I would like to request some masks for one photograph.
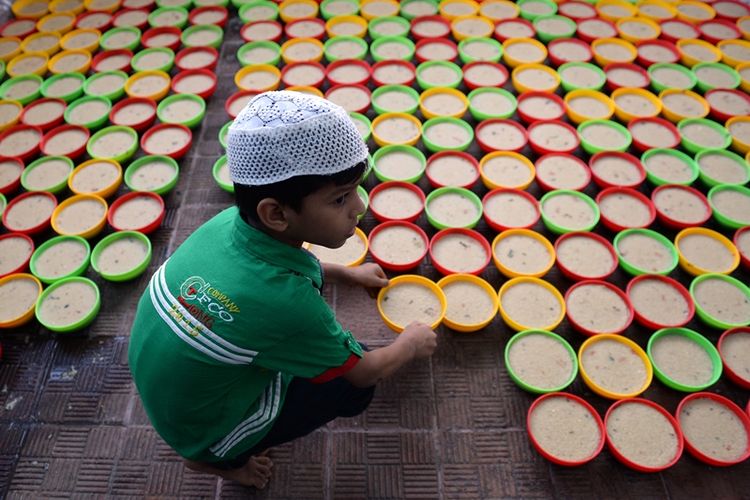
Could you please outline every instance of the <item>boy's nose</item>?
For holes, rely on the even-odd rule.
[[[355,209],[354,215],[357,216],[364,213],[366,209],[365,205],[358,192],[356,191],[355,190],[354,199],[354,211]]]

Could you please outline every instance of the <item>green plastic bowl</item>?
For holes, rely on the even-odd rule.
[[[592,231],[599,221],[600,217],[599,207],[595,201],[587,195],[581,192],[572,190],[553,190],[548,192],[540,199],[539,204],[542,221],[547,229],[553,233],[559,235],[574,232],[587,232]],[[554,222],[546,213],[544,209],[544,205],[546,201],[555,196],[565,194],[573,196],[583,201],[593,210],[594,216],[593,222],[587,226],[582,228],[570,228],[562,226]]]
[[[266,64],[276,66],[279,64],[281,57],[281,52],[280,45],[276,42],[266,40],[256,41],[246,43],[240,47],[237,53],[237,58],[241,66],[246,66],[256,64]],[[267,57],[263,57],[256,60],[250,59],[249,52],[261,49],[271,53]]]
[[[43,80],[40,76],[32,74],[28,74],[11,78],[7,80],[0,85],[0,96],[4,99],[13,100],[17,101],[24,106],[37,99],[41,96],[41,88],[43,84]],[[33,81],[36,85],[36,89],[26,94],[22,94],[17,90],[13,88],[20,83],[23,83],[27,81]]]
[[[0,215],[1,217],[7,205],[7,200],[5,196],[1,193],[0,194]]]
[[[95,73],[85,80],[83,87],[84,94],[91,96],[96,96],[105,97],[114,102],[120,99],[125,93],[125,84],[128,78],[128,74],[123,71],[117,70],[108,71]],[[121,84],[111,87],[107,86],[105,93],[97,93],[92,87],[97,80],[111,76],[115,76],[121,80]]]
[[[361,185],[357,185],[357,193],[359,197],[363,203],[365,208],[364,208],[363,212],[358,215],[358,220],[361,220],[367,211],[369,207],[369,195],[365,188]]]
[[[453,186],[446,186],[434,190],[428,194],[425,200],[424,212],[431,226],[438,230],[457,227],[468,229],[474,228],[482,217],[483,209],[483,205],[481,199],[473,192],[465,188]],[[457,194],[469,200],[476,207],[476,216],[467,224],[459,226],[454,226],[448,225],[445,221],[441,221],[430,211],[430,203],[440,196],[450,193]]]
[[[701,79],[698,73],[701,69],[714,69],[725,72],[732,81],[732,83],[728,86],[723,86],[720,88],[730,89],[734,89],[740,86],[741,82],[741,76],[734,68],[722,63],[714,62],[716,63],[700,63],[693,66],[691,70],[695,76],[698,88],[703,93],[717,87],[706,81]]]
[[[67,186],[68,179],[74,168],[74,165],[71,159],[65,156],[44,156],[37,159],[26,166],[22,173],[20,180],[22,187],[27,191],[45,191],[53,194],[57,194],[63,191]],[[61,181],[56,184],[50,186],[46,186],[42,188],[34,188],[28,185],[28,177],[33,170],[52,160],[56,161],[60,161],[66,164],[68,168],[68,175]]]
[[[111,159],[121,164],[130,159],[137,150],[139,145],[139,140],[137,132],[130,127],[124,126],[109,126],[100,130],[91,136],[86,146],[87,152],[91,158],[100,159]],[[108,134],[117,131],[127,132],[133,139],[132,145],[125,151],[115,156],[98,156],[92,153],[93,145],[100,139]]]
[[[386,16],[372,19],[368,25],[368,33],[372,41],[386,36],[408,36],[411,26],[410,22],[403,17],[397,16]],[[400,31],[393,33],[382,33],[380,30],[384,29],[385,25],[395,25]]]
[[[490,87],[478,87],[470,92],[467,97],[469,101],[469,110],[473,118],[478,121],[489,119],[508,119],[516,112],[517,104],[517,99],[512,93],[502,88]],[[493,113],[492,109],[488,110],[480,110],[475,107],[473,103],[473,98],[486,93],[490,93],[497,94],[509,101],[511,105],[510,109],[499,113]]]
[[[477,61],[490,62],[499,62],[503,53],[503,47],[498,41],[492,38],[478,37],[469,37],[471,38],[466,38],[459,42],[457,47],[460,60],[465,64]],[[494,52],[491,57],[474,57],[468,53],[467,47],[473,44],[484,44],[489,46]]]
[[[180,124],[190,128],[194,128],[199,125],[205,116],[206,108],[206,104],[204,99],[194,94],[174,94],[162,100],[157,107],[157,116],[162,123]],[[173,119],[166,115],[166,108],[175,103],[182,101],[191,101],[198,104],[200,108],[199,112],[195,115],[182,121]]]
[[[533,25],[536,32],[536,37],[541,41],[546,44],[553,40],[560,38],[569,38],[574,37],[577,27],[576,23],[571,19],[567,17],[559,15],[548,15],[536,17],[533,21]],[[547,20],[558,20],[567,24],[568,27],[568,31],[561,33],[553,33],[544,31],[542,25]]]
[[[444,61],[437,60],[433,61],[427,61],[419,64],[416,69],[416,80],[419,87],[423,90],[425,90],[436,87],[441,87],[458,88],[463,79],[463,71],[458,65],[449,61]],[[446,83],[433,83],[426,80],[421,75],[430,68],[435,66],[443,67],[451,70],[455,73],[456,77],[454,81]]]
[[[707,195],[707,198],[711,207],[714,219],[725,228],[735,230],[750,225],[750,213],[747,214],[747,220],[739,220],[733,219],[718,209],[714,203],[713,198],[715,196],[719,193],[725,191],[736,191],[750,200],[750,188],[745,186],[724,184],[720,184],[710,189]]]
[[[91,130],[94,130],[99,128],[108,122],[108,118],[112,107],[111,101],[107,97],[93,96],[86,96],[73,101],[66,109],[64,113],[64,119],[66,123],[83,126]],[[106,109],[101,116],[87,116],[88,122],[75,122],[72,117],[76,108],[89,102],[100,102],[106,106]]]
[[[395,43],[403,45],[406,49],[405,54],[397,59],[400,60],[410,61],[413,59],[415,51],[415,44],[409,38],[401,36],[388,36],[379,38],[373,41],[370,46],[370,52],[372,57],[375,62],[379,62],[385,60],[392,60],[395,58],[391,58],[379,53],[379,49],[386,44]]]
[[[372,129],[371,122],[368,117],[360,113],[353,112],[349,112],[349,116],[355,123],[361,135],[364,142],[367,142],[370,138],[372,133]],[[366,134],[362,134],[362,130],[366,130]]]
[[[141,38],[141,30],[133,26],[129,26],[127,27],[122,27],[112,28],[103,34],[100,40],[100,44],[101,50],[107,50],[126,49],[131,51],[135,51],[139,47]],[[123,33],[133,33],[133,40],[127,44],[123,45],[113,43],[111,39],[114,36]]]
[[[30,259],[30,272],[45,284],[50,284],[70,277],[82,275],[88,267],[91,253],[91,249],[87,240],[79,236],[71,235],[60,235],[52,238],[46,241],[35,250]],[[78,266],[67,273],[63,275],[53,277],[42,275],[38,268],[38,263],[40,256],[50,248],[64,241],[73,241],[82,245],[85,249],[85,257]]]
[[[466,151],[472,143],[474,139],[474,128],[468,123],[462,119],[450,117],[436,117],[428,120],[423,123],[422,134],[422,141],[426,149],[432,152],[449,151]],[[440,145],[433,142],[428,138],[428,132],[429,128],[444,123],[448,123],[456,125],[464,129],[468,135],[468,139],[461,144],[454,146],[450,146]]]
[[[713,178],[708,175],[701,166],[701,160],[706,156],[715,154],[728,158],[736,163],[745,170],[745,177],[743,181],[735,183],[739,185],[745,185],[750,179],[750,166],[745,160],[745,159],[735,153],[720,149],[704,149],[695,156],[695,160],[699,170],[699,179],[709,188],[722,184],[730,184]]]
[[[697,83],[697,79],[694,73],[688,68],[679,64],[671,63],[658,63],[656,64],[652,64],[647,70],[652,88],[658,93],[666,89],[670,89],[675,88],[666,83],[659,81],[655,76],[655,72],[660,69],[671,69],[679,72],[689,78],[691,82],[690,86],[686,88],[688,90],[693,89]]]
[[[278,18],[279,10],[278,5],[276,2],[265,0],[249,0],[251,1],[242,0],[244,1],[232,0],[232,2],[238,9],[238,13],[241,20],[245,23],[262,20],[275,20]],[[254,18],[251,12],[253,8],[259,7],[261,6],[271,10],[271,15],[260,18]]]
[[[646,177],[651,184],[658,186],[669,184],[676,184],[689,186],[698,178],[699,170],[697,165],[693,158],[678,150],[674,149],[667,149],[655,148],[644,152],[640,158],[646,172]],[[678,181],[662,178],[651,172],[647,166],[649,159],[658,154],[662,154],[675,157],[689,167],[691,174],[690,178],[683,181]]]
[[[187,9],[180,7],[161,7],[152,11],[148,16],[148,22],[150,27],[173,26],[182,29],[187,25],[189,13]],[[179,20],[175,22],[162,24],[158,18],[164,13],[173,13],[180,16]]]
[[[233,122],[233,120],[230,120],[223,125],[220,130],[218,135],[218,139],[222,147],[226,150],[227,144],[227,139],[229,128]]]
[[[131,66],[134,71],[138,72],[155,70],[169,72],[173,67],[175,59],[175,55],[173,50],[167,47],[154,47],[150,48],[144,49],[135,54],[131,60]],[[143,64],[143,59],[154,54],[163,54],[167,56],[166,62],[160,66],[149,66]]]
[[[223,155],[217,159],[212,168],[212,174],[215,181],[220,188],[230,193],[234,193],[234,185],[230,182],[228,183],[221,179],[220,172],[226,166],[227,160],[226,155]]]
[[[108,281],[119,282],[131,280],[141,275],[147,269],[152,257],[152,246],[148,237],[143,233],[136,231],[117,231],[105,237],[98,242],[91,253],[91,267],[103,278]],[[132,238],[145,245],[147,250],[145,258],[132,268],[117,274],[113,274],[107,273],[101,270],[99,264],[101,256],[108,246],[124,238]]]
[[[217,25],[212,24],[208,25],[194,25],[189,27],[183,31],[180,38],[181,42],[184,47],[192,47],[207,46],[219,49],[223,41],[224,35],[223,29]],[[189,40],[192,35],[202,31],[212,32],[213,40],[206,44],[190,42]]]
[[[723,365],[719,352],[709,340],[697,332],[691,329],[675,327],[676,328],[663,328],[653,333],[650,337],[647,346],[647,354],[652,365],[654,374],[663,384],[672,389],[684,392],[696,392],[706,389],[718,381],[723,371]],[[668,336],[678,336],[686,339],[699,346],[707,354],[711,361],[712,367],[712,371],[711,378],[705,383],[698,385],[691,385],[679,382],[667,375],[659,364],[657,364],[653,354],[654,346],[657,342]]]
[[[522,18],[532,22],[539,17],[543,17],[553,15],[557,13],[557,4],[550,0],[520,0],[517,4],[520,9],[520,15]],[[549,7],[550,11],[540,14],[524,9],[524,5],[529,3],[540,3],[545,4]]]
[[[99,289],[95,282],[87,278],[80,276],[72,276],[55,282],[42,292],[36,304],[35,311],[35,315],[40,324],[49,330],[56,332],[63,333],[79,330],[89,325],[96,317],[100,309],[101,301]],[[51,324],[40,317],[40,313],[41,307],[45,300],[55,291],[68,283],[82,283],[87,285],[94,289],[95,293],[95,300],[93,305],[86,314],[77,321],[73,323],[65,325],[59,325]]]
[[[704,118],[686,118],[678,122],[677,127],[680,132],[681,138],[681,144],[684,149],[692,154],[696,154],[706,149],[711,149],[707,146],[701,145],[689,139],[682,134],[682,129],[687,126],[693,124],[705,125],[720,134],[723,138],[723,144],[717,148],[726,149],[731,145],[732,137],[728,130],[717,122]]]
[[[86,78],[83,74],[75,72],[63,73],[57,74],[45,80],[41,87],[41,96],[49,98],[56,98],[61,99],[68,103],[80,97],[83,93],[83,88]],[[67,79],[74,79],[78,81],[78,85],[73,91],[63,94],[53,91],[52,87],[58,82]]]
[[[357,15],[359,11],[359,2],[356,0],[324,0],[320,5],[320,12],[324,20],[328,20],[333,17],[340,15]],[[350,11],[342,14],[342,13],[331,12],[328,8],[333,2],[340,3],[345,2],[350,5]]]
[[[695,291],[697,286],[703,281],[710,279],[719,279],[731,284],[741,292],[750,300],[750,288],[739,280],[730,276],[721,274],[710,273],[696,276],[690,284],[689,290],[694,303],[696,312],[699,318],[706,324],[711,327],[722,330],[738,327],[749,326],[750,322],[738,323],[735,324],[726,322],[713,316],[705,310],[696,298]]]
[[[400,10],[399,15],[410,21],[416,17],[423,16],[437,15],[439,13],[438,4],[438,0],[405,0],[400,3]],[[434,9],[430,12],[426,12],[424,13],[420,12],[417,16],[409,11],[409,4],[413,3],[417,2],[425,4],[431,4]]]
[[[149,191],[160,195],[164,195],[173,189],[177,183],[179,178],[179,164],[172,158],[167,156],[157,155],[148,155],[137,159],[128,166],[124,174],[124,180],[127,186],[133,191]],[[161,163],[166,165],[174,170],[174,174],[162,183],[158,185],[151,186],[147,189],[142,186],[137,179],[138,175],[143,173],[138,171],[145,165],[152,163]]]
[[[679,257],[676,249],[672,241],[656,231],[640,228],[621,230],[615,237],[613,241],[613,245],[617,254],[619,263],[623,270],[633,276],[637,276],[647,274],[654,274],[667,275],[673,271],[677,266]],[[619,244],[623,238],[631,234],[640,234],[651,238],[662,244],[662,245],[669,253],[671,257],[671,264],[666,268],[656,272],[639,268],[630,262],[622,253],[619,248]]]
[[[410,114],[415,114],[418,108],[420,96],[418,92],[411,87],[403,85],[384,85],[376,88],[371,95],[371,105],[377,115],[392,112],[398,112]],[[383,106],[378,100],[383,94],[390,92],[397,92],[406,94],[413,99],[413,104],[411,107],[404,109],[388,108]]]
[[[363,60],[367,56],[368,50],[368,44],[364,39],[353,36],[336,36],[328,39],[324,44],[324,56],[329,63],[344,59],[354,59]],[[359,52],[351,56],[343,57],[338,57],[333,53],[334,49],[332,48],[338,43],[353,43],[359,46]]]
[[[578,373],[578,365],[576,353],[566,340],[553,332],[535,329],[521,331],[514,335],[506,344],[504,355],[505,367],[511,379],[522,389],[535,394],[541,394],[562,391],[568,387],[575,379]],[[516,373],[510,362],[510,351],[513,345],[520,340],[529,335],[542,335],[551,339],[562,345],[570,356],[572,367],[571,373],[569,377],[564,383],[557,387],[551,388],[543,388],[532,385],[524,381],[523,377]]]
[[[5,76],[6,66],[6,65],[4,61],[0,61],[0,81],[2,81]]]
[[[589,154],[593,155],[600,152],[607,151],[625,152],[630,146],[632,142],[632,136],[626,127],[614,121],[597,119],[585,121],[578,125],[577,130],[582,148]],[[604,125],[614,129],[624,136],[626,140],[623,146],[616,148],[607,148],[593,144],[584,137],[583,132],[588,127],[597,124]]]
[[[599,91],[603,88],[606,82],[606,75],[602,69],[593,64],[585,62],[567,62],[558,67],[557,71],[560,76],[561,84],[565,92],[582,89],[595,90]],[[588,86],[584,86],[578,85],[564,78],[565,70],[572,68],[584,68],[589,70],[598,76],[598,80],[595,84]]]
[[[382,182],[393,181],[400,181],[410,183],[416,183],[422,176],[425,170],[427,161],[425,156],[420,150],[413,146],[396,144],[397,145],[389,145],[381,147],[374,153],[372,162],[374,171],[376,178]],[[378,161],[385,155],[394,152],[399,152],[406,153],[418,159],[422,167],[417,174],[407,178],[395,178],[389,177],[378,168]]]

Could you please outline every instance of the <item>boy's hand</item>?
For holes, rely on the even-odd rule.
[[[415,321],[406,326],[399,336],[398,341],[408,342],[413,347],[413,358],[422,358],[431,356],[434,352],[437,346],[437,335],[427,324]]]
[[[362,286],[367,289],[368,293],[372,296],[377,296],[379,289],[388,285],[388,280],[383,270],[378,264],[372,263],[366,263],[356,267],[350,268],[352,283]]]

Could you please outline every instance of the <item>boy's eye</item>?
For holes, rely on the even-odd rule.
[[[348,196],[348,193],[346,193],[342,195],[334,200],[334,203],[338,205],[342,205],[345,203]]]

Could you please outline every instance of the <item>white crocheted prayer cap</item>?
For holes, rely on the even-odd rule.
[[[368,152],[367,147],[352,120],[343,108],[329,101],[319,97],[292,91],[273,91],[260,94],[252,99],[240,112],[228,130],[227,155],[230,177],[233,182],[245,185],[266,185],[302,175],[328,175],[338,173],[366,160]]]

